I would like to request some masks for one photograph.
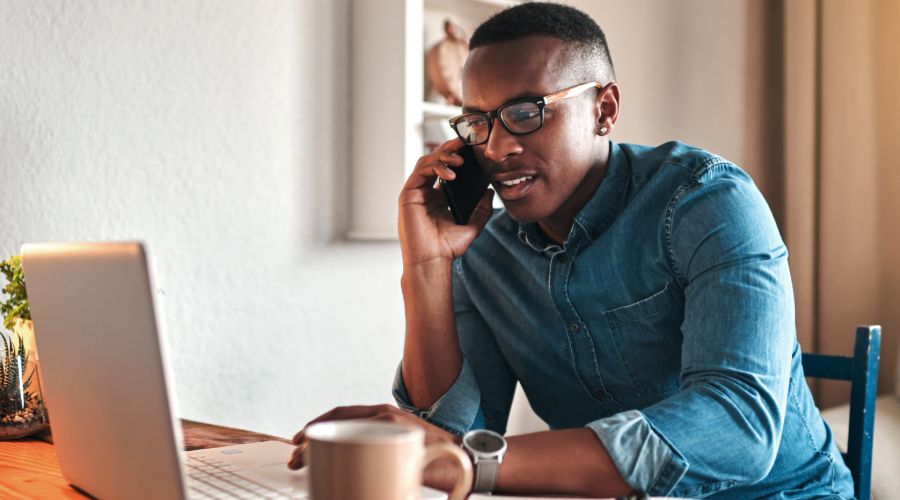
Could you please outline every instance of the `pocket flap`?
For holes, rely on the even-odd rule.
[[[664,310],[675,301],[682,296],[682,291],[673,281],[669,281],[662,290],[655,293],[650,296],[632,304],[619,307],[610,310],[603,313],[606,320],[610,328],[614,329],[630,323],[640,321],[656,314]]]

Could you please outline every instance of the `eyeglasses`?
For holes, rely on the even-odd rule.
[[[586,82],[540,97],[526,97],[515,99],[502,105],[494,111],[465,113],[454,117],[449,120],[451,126],[464,143],[471,146],[483,144],[488,141],[494,119],[498,116],[503,127],[510,133],[514,135],[523,135],[531,133],[541,128],[544,120],[544,108],[548,105],[558,101],[578,96],[592,88],[605,89],[604,85],[598,82]]]

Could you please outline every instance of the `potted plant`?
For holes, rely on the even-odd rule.
[[[0,270],[7,282],[1,293],[7,297],[4,301],[0,296],[0,312],[3,318],[3,328],[0,328],[0,439],[21,437],[40,431],[48,425],[39,380],[33,330],[20,257],[14,256],[0,263]]]

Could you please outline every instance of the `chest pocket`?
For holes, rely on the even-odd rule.
[[[683,317],[684,300],[682,290],[671,280],[663,289],[637,302],[609,310],[603,313],[618,353],[637,395],[642,396],[672,393],[678,390],[681,361],[681,345],[682,341],[680,327]]]

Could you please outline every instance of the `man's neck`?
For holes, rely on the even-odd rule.
[[[553,214],[537,223],[539,228],[547,239],[559,245],[563,244],[567,239],[573,225],[575,217],[592,198],[605,176],[607,169],[609,155],[607,150],[588,172],[570,198]]]

